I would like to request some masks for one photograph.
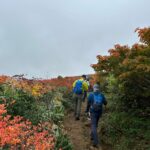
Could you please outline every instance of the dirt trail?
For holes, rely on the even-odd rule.
[[[71,141],[73,145],[73,150],[109,150],[106,146],[102,145],[101,147],[97,148],[93,148],[92,145],[90,138],[90,123],[83,114],[84,114],[85,109],[86,105],[85,101],[82,105],[81,116],[79,121],[76,121],[74,117],[74,113],[72,112],[67,114],[64,121],[64,126]]]

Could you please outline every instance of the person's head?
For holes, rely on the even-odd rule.
[[[94,84],[93,88],[93,92],[100,92],[100,86],[98,84]]]
[[[90,80],[90,76],[87,75],[86,78],[87,82],[88,81]]]
[[[85,81],[86,79],[86,75],[82,75],[82,77]]]

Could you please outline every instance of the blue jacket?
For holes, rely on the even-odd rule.
[[[101,106],[101,110],[100,108],[99,112],[95,112],[93,108],[92,107],[92,106],[94,102],[94,95],[96,95],[101,94],[103,98],[102,104],[103,103],[105,105],[107,105],[107,102],[104,95],[102,93],[98,92],[93,92],[89,94],[88,99],[86,111],[87,112],[91,111],[89,112],[94,113],[102,113],[103,106],[102,108]]]

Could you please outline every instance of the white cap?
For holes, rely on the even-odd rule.
[[[93,89],[94,92],[96,92],[100,91],[100,86],[98,84],[94,84]]]

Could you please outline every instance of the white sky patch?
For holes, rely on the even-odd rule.
[[[96,63],[96,55],[106,55],[108,50],[113,47],[113,45],[118,43],[131,45],[139,41],[136,33],[134,33],[135,28],[140,27],[145,27],[150,25],[150,0],[112,0],[114,1],[106,0],[40,0],[8,0],[6,1],[0,1],[0,74],[14,75],[23,73],[28,74],[28,78],[32,76],[46,78],[61,75],[66,76],[93,73],[93,71],[89,64]]]

